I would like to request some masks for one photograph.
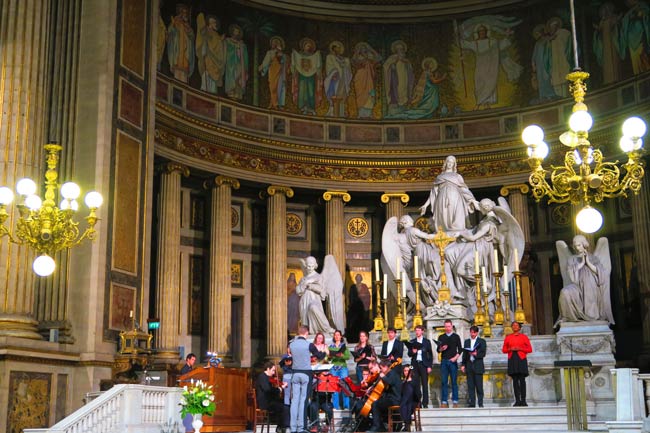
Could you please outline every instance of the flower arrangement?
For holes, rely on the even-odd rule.
[[[181,408],[181,416],[184,417],[188,414],[198,414],[210,416],[214,413],[216,406],[214,401],[215,399],[212,388],[212,385],[206,385],[202,380],[196,381],[192,380],[190,386],[184,386],[180,402]]]

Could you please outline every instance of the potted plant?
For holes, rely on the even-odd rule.
[[[181,416],[184,417],[188,414],[191,414],[193,418],[192,425],[196,433],[198,433],[203,425],[202,418],[203,415],[211,416],[216,409],[215,399],[211,385],[207,385],[202,380],[196,381],[192,380],[190,386],[184,386],[180,402],[181,408]]]

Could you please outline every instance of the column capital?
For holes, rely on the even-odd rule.
[[[219,186],[227,185],[236,190],[240,188],[240,182],[236,179],[231,177],[220,175],[216,175],[213,179],[209,179],[204,182],[204,188],[209,189]]]
[[[391,199],[398,199],[405,205],[407,205],[410,199],[409,195],[407,193],[403,192],[387,192],[381,195],[381,202],[387,204],[385,203],[389,203]]]
[[[503,186],[500,190],[500,195],[506,197],[511,193],[509,192],[514,191],[518,190],[522,194],[526,194],[528,193],[530,189],[528,185],[526,184],[515,184],[511,185],[507,185]]]
[[[161,164],[158,168],[160,172],[170,174],[175,172],[179,173],[185,177],[189,177],[190,171],[188,167],[182,164],[175,162],[169,162],[167,163]]]
[[[290,198],[294,196],[294,192],[292,188],[285,186],[274,185],[270,185],[266,190],[266,193],[270,196],[272,196],[278,194],[283,194]]]
[[[333,190],[331,191],[327,191],[323,193],[323,198],[325,201],[329,201],[333,199],[335,197],[339,197],[346,203],[350,201],[351,200],[351,196],[347,191],[341,190]]]

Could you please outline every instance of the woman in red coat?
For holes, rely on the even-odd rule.
[[[502,352],[508,354],[508,375],[512,377],[513,383],[514,393],[516,401],[513,406],[528,406],[526,402],[526,384],[525,379],[528,375],[527,354],[532,352],[532,347],[529,338],[524,334],[520,333],[521,325],[519,322],[513,321],[511,325],[513,333],[505,337]]]

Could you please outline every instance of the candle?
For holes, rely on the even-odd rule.
[[[474,252],[474,258],[475,270],[475,274],[478,275],[480,271],[479,270],[479,258],[478,251],[475,247]]]
[[[514,270],[515,272],[519,271],[519,260],[518,251],[516,247],[514,250]]]
[[[398,279],[401,273],[401,261],[400,257],[397,257],[396,264],[396,275]]]
[[[384,274],[383,277],[383,299],[387,299],[387,274]]]
[[[130,312],[129,317],[132,318],[133,316],[133,310],[130,310]]]
[[[498,258],[498,252],[496,248],[494,250],[494,272],[498,272],[499,267]]]
[[[418,266],[418,257],[417,254],[414,258],[414,277],[417,278],[419,277]]]
[[[503,290],[504,292],[508,292],[509,291],[508,282],[508,269],[507,265],[504,265],[503,270]]]
[[[375,259],[374,261],[375,267],[375,281],[379,281],[380,279],[380,278],[379,260]]]
[[[402,297],[406,297],[406,283],[405,285],[406,279],[406,272],[402,272]]]
[[[483,284],[484,288],[484,292],[487,293],[487,284],[486,269],[484,265],[481,270],[482,272]]]

